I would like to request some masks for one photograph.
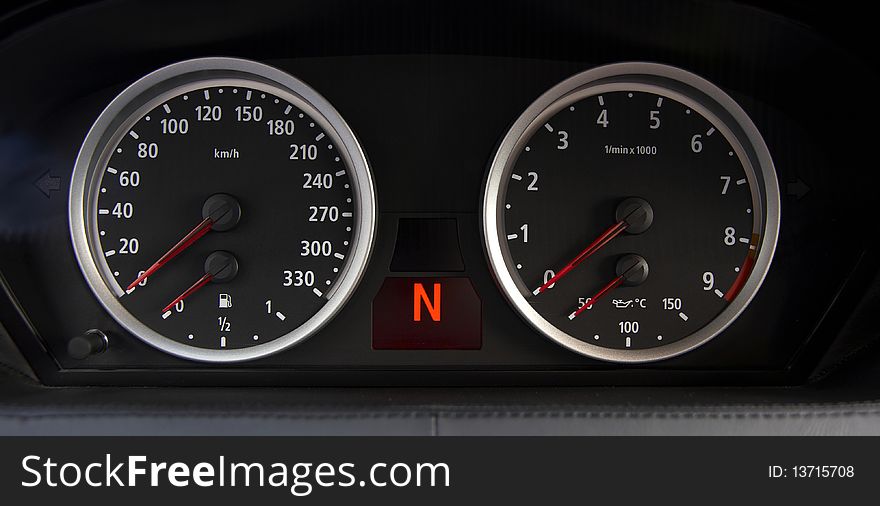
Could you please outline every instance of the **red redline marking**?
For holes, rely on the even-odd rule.
[[[627,228],[629,224],[625,221],[621,220],[607,229],[601,234],[562,269],[554,276],[537,289],[535,295],[542,293],[558,281],[590,256],[595,253]]]
[[[734,282],[725,294],[723,298],[729,303],[739,294],[754,267],[755,261],[756,260],[752,249],[740,268],[740,272]]]

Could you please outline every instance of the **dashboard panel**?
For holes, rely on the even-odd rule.
[[[860,97],[877,85],[877,63],[807,25],[758,6],[728,2],[288,2],[142,2],[122,0],[80,4],[5,33],[0,56],[16,77],[0,81],[0,320],[42,382],[52,385],[294,385],[309,386],[570,385],[795,385],[860,348],[873,332],[851,327],[876,304],[877,253],[870,199],[879,177],[865,167],[879,106]]]

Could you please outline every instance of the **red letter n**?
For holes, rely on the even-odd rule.
[[[433,302],[428,296],[422,283],[415,283],[413,297],[413,320],[417,322],[421,320],[421,308],[423,302],[430,315],[432,320],[438,322],[441,320],[441,283],[433,283]]]

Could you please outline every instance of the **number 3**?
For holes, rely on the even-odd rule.
[[[558,130],[559,139],[559,143],[557,146],[557,150],[566,150],[569,145],[568,138],[568,134],[566,131]]]

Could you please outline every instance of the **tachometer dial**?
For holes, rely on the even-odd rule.
[[[113,317],[131,332],[156,347],[182,357],[207,361],[235,361],[260,357],[291,346],[315,332],[339,310],[354,289],[367,263],[374,232],[375,210],[373,185],[366,159],[351,130],[329,103],[304,83],[276,69],[255,62],[225,58],[206,58],[179,63],[156,71],[133,84],[108,106],[88,135],[76,163],[71,189],[71,229],[76,254],[90,287]]]
[[[779,193],[774,168],[763,139],[743,110],[719,88],[684,70],[656,64],[629,63],[604,66],[572,77],[547,92],[523,113],[502,141],[491,166],[484,198],[484,232],[490,262],[503,291],[523,317],[541,332],[566,347],[593,358],[622,362],[645,362],[671,357],[703,344],[729,325],[755,295],[770,265],[779,226]]]

